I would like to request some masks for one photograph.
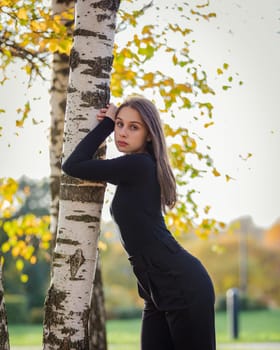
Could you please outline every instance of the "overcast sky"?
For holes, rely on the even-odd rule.
[[[209,74],[209,84],[217,88],[213,102],[215,106],[214,126],[199,131],[206,143],[211,145],[211,154],[220,173],[230,175],[236,180],[226,183],[224,176],[217,178],[210,176],[195,184],[200,192],[198,199],[200,203],[212,205],[211,215],[219,219],[229,221],[243,215],[251,215],[256,224],[267,227],[274,223],[280,216],[279,194],[280,164],[279,159],[280,137],[279,92],[280,71],[279,67],[280,57],[280,7],[277,0],[271,0],[267,2],[250,0],[235,1],[223,0],[212,1],[211,9],[217,13],[217,18],[204,24],[198,23],[199,31],[195,32],[197,39],[192,49],[192,54],[203,66]],[[24,75],[15,70],[9,73],[11,79],[0,87],[0,108],[5,108],[8,112],[0,116],[0,125],[4,126],[0,140],[0,176],[11,176],[17,178],[24,174],[32,178],[41,178],[49,175],[48,154],[49,103],[48,90],[48,83],[38,83],[29,91],[24,82]],[[33,126],[30,118],[23,129],[16,130],[19,135],[15,135],[16,108],[23,105],[32,96],[36,98],[32,103],[32,115],[40,124]],[[225,62],[229,63],[229,73],[234,78],[232,88],[226,92],[219,88],[224,77],[217,78],[216,69]],[[253,155],[248,161],[243,160],[249,152]],[[237,83],[241,80],[245,83],[241,86]]]

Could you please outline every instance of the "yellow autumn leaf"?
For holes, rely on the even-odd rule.
[[[10,0],[1,0],[0,3],[0,7],[4,7],[5,6],[10,7],[12,5],[12,1]]]
[[[36,20],[34,20],[30,22],[30,27],[32,31],[37,32],[46,31],[47,27],[47,26],[46,22],[39,22]]]
[[[231,180],[236,180],[234,178],[226,174],[225,177],[226,177],[226,181],[229,182]]]
[[[107,244],[99,240],[98,243],[98,248],[103,251],[106,251],[107,247]]]
[[[172,57],[173,64],[176,65],[178,63],[178,59],[176,55],[174,54]]]
[[[57,40],[53,39],[49,41],[49,49],[51,52],[55,52],[58,51],[59,48],[59,44]]]
[[[24,20],[28,19],[27,10],[24,8],[20,8],[17,14],[17,17],[22,20]]]
[[[224,63],[223,66],[223,67],[225,70],[228,69],[229,65],[228,63]]]
[[[20,250],[21,250],[19,246],[18,245],[14,247],[13,246],[12,252],[12,256],[15,257],[19,255],[20,254]]]
[[[211,208],[211,206],[207,205],[204,209],[205,214],[208,214]]]
[[[24,267],[24,262],[20,259],[19,258],[16,262],[16,268],[18,271],[22,271]]]
[[[4,242],[1,247],[1,251],[4,253],[8,252],[10,249],[10,243],[8,242]]]
[[[204,124],[204,128],[208,128],[210,126],[214,125],[214,124],[213,120],[212,122],[206,123]]]
[[[26,65],[23,67],[27,74],[30,75],[32,71],[32,67],[31,66],[27,64],[28,65]]]
[[[36,256],[32,256],[30,259],[30,263],[32,264],[36,264],[37,260],[37,257]]]
[[[20,277],[22,283],[24,283],[28,282],[28,275],[24,274],[23,273]]]
[[[215,167],[212,172],[214,176],[218,177],[222,175],[217,171],[217,170]]]
[[[219,75],[223,74],[223,70],[220,68],[217,69],[217,74]]]

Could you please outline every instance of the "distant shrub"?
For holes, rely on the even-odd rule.
[[[142,312],[142,310],[137,308],[129,307],[116,307],[107,312],[107,319],[128,319],[141,318]]]
[[[9,295],[5,295],[6,310],[7,310],[8,323],[12,324],[19,323],[23,323],[27,321],[28,320],[27,307],[27,300],[26,296],[22,295],[14,294],[7,294]]]
[[[251,297],[247,295],[240,295],[238,298],[238,302],[239,310],[263,310],[268,308],[268,304],[267,306],[266,303],[261,300],[254,298]],[[222,296],[218,296],[216,300],[215,307],[216,311],[226,311],[227,306],[226,303],[226,297],[227,296],[223,295]]]
[[[30,311],[30,315],[28,321],[29,323],[36,324],[42,324],[43,322],[44,315],[44,311],[43,307],[33,307]]]

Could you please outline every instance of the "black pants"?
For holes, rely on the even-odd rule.
[[[145,302],[145,306],[142,319],[141,342],[141,350],[215,350],[214,311],[212,306],[201,303],[196,303],[186,309],[182,309],[171,311],[161,311],[156,308],[152,302]]]
[[[158,242],[145,248],[138,254],[129,258],[138,282],[139,295],[144,299],[145,303],[142,320],[141,343],[141,350],[215,350],[214,297],[214,289],[210,278],[206,270],[198,260],[186,251],[172,238]]]

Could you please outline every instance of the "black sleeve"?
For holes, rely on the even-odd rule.
[[[85,180],[102,181],[109,182],[116,185],[122,182],[125,183],[133,183],[143,181],[147,172],[147,165],[149,162],[149,169],[152,161],[146,156],[142,154],[127,155],[112,159],[104,160],[99,159],[97,160],[92,158],[99,146],[110,134],[114,128],[114,121],[107,117],[106,116],[100,124],[99,124],[80,142],[72,153],[63,164],[62,168],[65,173],[70,176],[80,178]]]

